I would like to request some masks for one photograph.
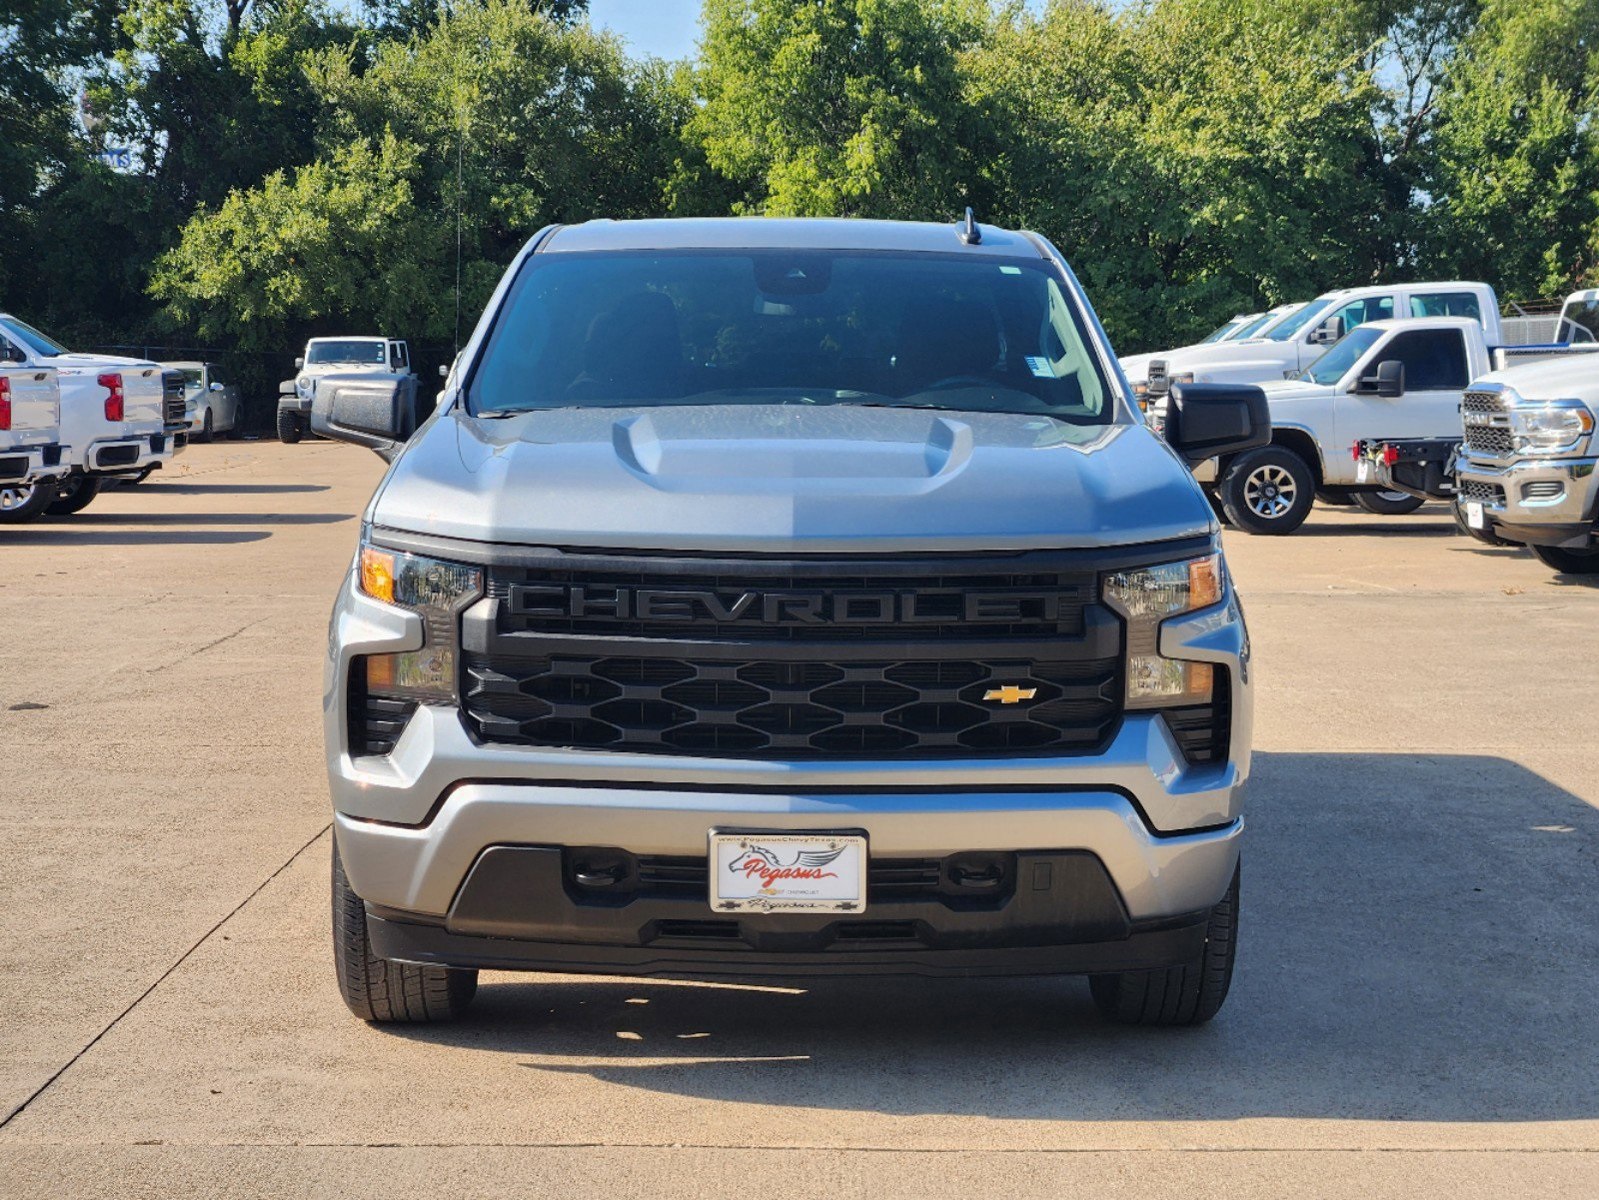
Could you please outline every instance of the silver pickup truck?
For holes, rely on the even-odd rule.
[[[542,230],[508,269],[431,416],[412,434],[404,377],[323,377],[310,416],[316,431],[376,449],[393,462],[364,514],[361,540],[334,606],[326,661],[325,736],[335,819],[334,952],[343,998],[367,1021],[430,1021],[459,1015],[474,994],[479,968],[639,975],[1082,974],[1110,1019],[1153,1026],[1200,1024],[1221,1007],[1234,966],[1243,793],[1250,768],[1252,671],[1248,636],[1209,505],[1186,465],[1269,441],[1264,396],[1252,385],[1177,385],[1164,441],[1142,422],[1084,292],[1056,250],[1039,236],[976,224],[743,219],[590,223]]]

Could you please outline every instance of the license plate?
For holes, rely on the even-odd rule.
[[[863,834],[829,833],[797,833],[711,830],[709,837],[710,904],[715,912],[859,912],[865,908],[867,841]]]
[[[1465,505],[1466,522],[1471,529],[1484,529],[1486,525],[1484,507],[1481,502],[1468,501]]]
[[[1357,482],[1364,483],[1370,479],[1371,473],[1371,465],[1369,461],[1365,459],[1360,459],[1357,465]]]

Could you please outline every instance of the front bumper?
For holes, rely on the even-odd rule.
[[[1459,504],[1481,503],[1492,532],[1505,540],[1531,545],[1584,547],[1589,544],[1599,513],[1599,458],[1531,459],[1500,465],[1475,460],[1463,451],[1454,462]]]
[[[67,470],[63,464],[65,448],[58,443],[36,443],[0,448],[0,484],[8,485],[29,483],[55,478]]]
[[[1130,711],[1103,752],[1084,756],[779,762],[479,743],[452,706],[417,707],[389,755],[350,755],[346,686],[354,656],[420,648],[424,634],[417,614],[365,598],[348,575],[333,611],[325,676],[325,732],[338,847],[352,888],[370,906],[376,943],[384,956],[450,964],[621,971],[741,970],[1094,971],[1180,961],[1191,947],[1195,922],[1225,894],[1237,865],[1242,803],[1250,763],[1252,667],[1242,617],[1231,589],[1218,606],[1166,622],[1161,635],[1162,653],[1224,665],[1234,698],[1227,761],[1190,767],[1162,717]],[[713,825],[787,830],[858,829],[867,833],[871,858],[940,858],[972,852],[1077,856],[1102,872],[1119,924],[1083,920],[1080,906],[1042,922],[1018,945],[998,925],[968,924],[943,909],[890,917],[869,901],[864,923],[911,922],[917,935],[891,948],[764,916],[709,944],[689,944],[652,934],[660,922],[714,918],[705,898],[674,898],[674,917],[630,905],[624,915],[569,912],[535,858],[510,873],[517,882],[469,920],[461,908],[479,869],[504,854],[592,847],[703,861]],[[774,933],[796,934],[773,949]]]
[[[187,440],[182,434],[162,433],[94,441],[88,448],[84,469],[89,474],[124,474],[135,473],[150,467],[157,467],[172,459],[178,448],[180,439]]]

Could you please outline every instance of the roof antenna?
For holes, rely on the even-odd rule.
[[[981,234],[972,209],[969,205],[965,210],[963,226],[958,236],[961,242],[967,245],[978,245],[981,241]]]

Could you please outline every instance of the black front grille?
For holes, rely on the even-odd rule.
[[[1458,497],[1462,499],[1483,502],[1502,506],[1505,502],[1504,488],[1498,484],[1463,478],[1458,482]]]
[[[1028,751],[1089,752],[1106,743],[1120,715],[1121,678],[1119,657],[1084,660],[879,660],[838,662],[570,656],[494,661],[467,656],[465,707],[480,736],[489,740],[659,753],[765,755],[784,757],[872,757],[908,751],[981,752]],[[1004,704],[1003,695],[1027,696]]]
[[[487,594],[498,601],[502,632],[635,637],[707,637],[767,641],[931,640],[941,638],[1031,638],[1081,635],[1085,609],[1096,598],[1096,578],[1093,571],[974,566],[969,560],[941,568],[878,562],[851,567],[826,564],[630,559],[622,567],[603,557],[564,556],[560,566],[492,569]]]
[[[351,756],[386,755],[391,752],[417,707],[416,700],[371,695],[366,690],[364,660],[358,659],[351,672],[347,703]]]
[[[1462,411],[1469,413],[1500,413],[1503,409],[1500,394],[1496,392],[1468,391],[1464,393],[1462,404]]]
[[[645,753],[778,758],[875,758],[902,753],[957,757],[1020,753],[1091,754],[1109,743],[1122,715],[1122,624],[1098,599],[1096,570],[1043,554],[919,561],[728,560],[557,554],[545,565],[489,568],[486,599],[463,616],[463,709],[475,735],[486,741]]]

